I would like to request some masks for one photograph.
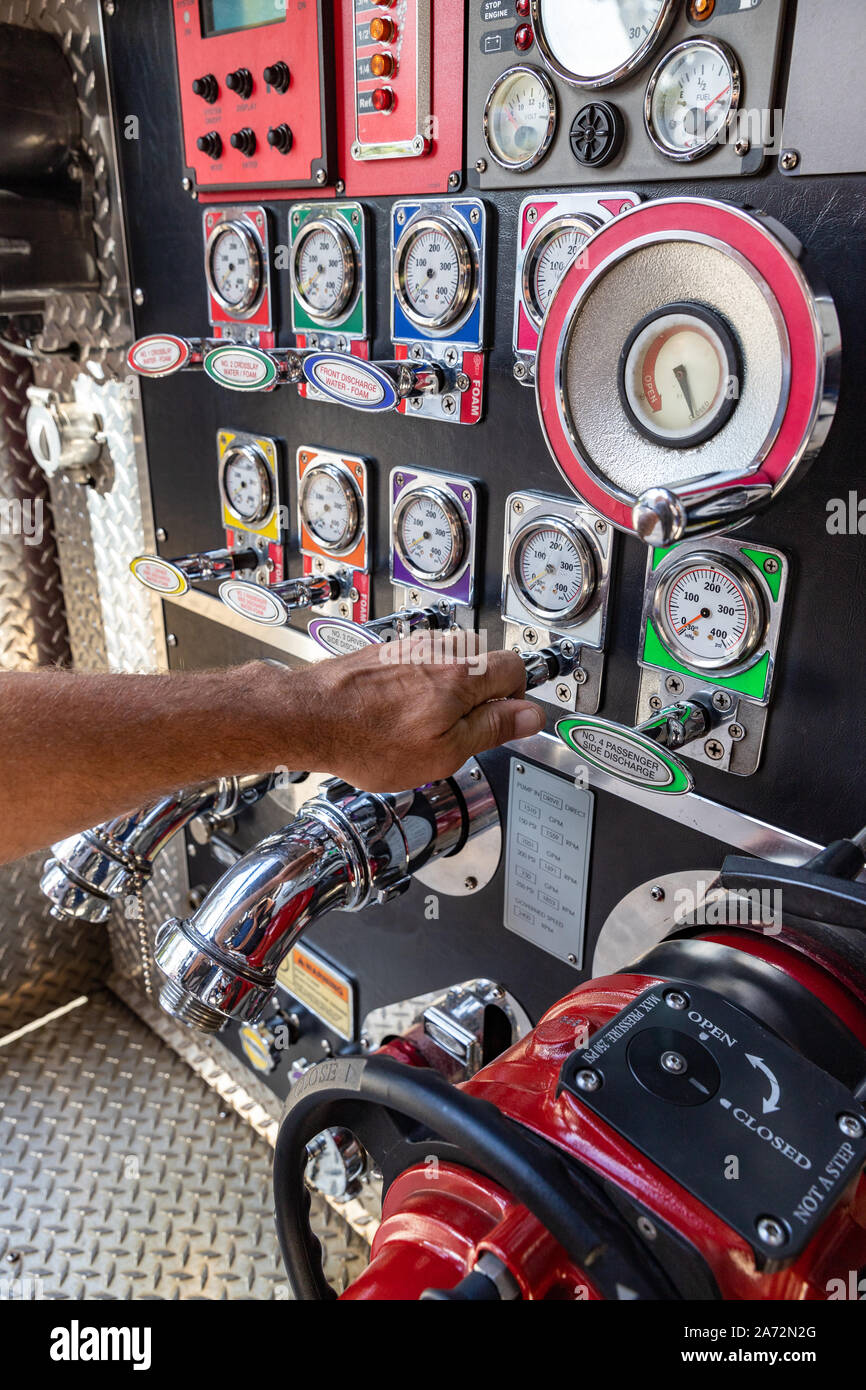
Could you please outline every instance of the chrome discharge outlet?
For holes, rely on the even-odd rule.
[[[214,886],[191,917],[168,919],[157,932],[154,959],[166,979],[159,996],[164,1011],[199,1031],[215,1032],[229,1019],[253,1023],[274,993],[278,966],[307,927],[333,909],[355,912],[388,902],[406,890],[412,878],[440,858],[460,855],[469,840],[490,828],[496,805],[488,786],[484,796],[476,790],[487,783],[474,761],[451,778],[399,793],[376,794],[359,791],[336,779],[324,783],[317,796],[302,806],[295,820],[244,855]],[[475,791],[471,798],[462,789],[467,781]]]

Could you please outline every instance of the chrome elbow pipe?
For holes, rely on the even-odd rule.
[[[113,903],[146,882],[152,874],[154,860],[167,843],[195,817],[208,814],[220,819],[233,814],[242,799],[247,802],[258,799],[270,785],[270,777],[254,776],[220,779],[174,792],[103,824],[53,844],[51,858],[46,861],[39,887],[51,903],[51,915],[61,920],[75,919],[101,925],[109,918]]]

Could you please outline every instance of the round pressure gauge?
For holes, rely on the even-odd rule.
[[[569,522],[553,516],[547,516],[529,522],[514,535],[509,552],[509,574],[523,604],[531,613],[550,625],[572,620],[586,607],[595,586],[595,566],[590,547],[578,528]]]
[[[540,162],[549,149],[556,128],[557,104],[554,88],[545,74],[535,67],[520,65],[508,69],[496,79],[487,98],[483,118],[484,137],[492,158],[500,165],[515,172],[529,170]]]
[[[581,87],[602,87],[614,83],[630,74],[649,57],[672,21],[678,0],[532,0],[532,17],[535,36],[545,61],[562,79]]]
[[[351,548],[357,536],[360,514],[358,494],[350,475],[337,465],[326,463],[308,467],[302,479],[300,497],[300,512],[304,525],[322,548],[335,554],[341,553]]]
[[[417,217],[408,225],[396,246],[394,272],[395,293],[405,315],[414,324],[429,331],[449,328],[461,318],[472,296],[475,278],[475,261],[467,236],[455,222],[444,216]]]
[[[645,123],[650,137],[661,152],[675,161],[692,161],[706,154],[720,143],[739,105],[741,86],[740,70],[735,55],[729,47],[715,40],[701,39],[682,42],[663,57],[650,78],[645,97]]]
[[[393,522],[393,541],[396,552],[408,570],[423,584],[442,583],[456,574],[460,567],[466,547],[465,521],[456,502],[445,493],[434,487],[419,487],[404,493],[395,510]]]
[[[292,261],[292,274],[295,293],[309,316],[317,321],[330,322],[340,317],[352,300],[357,280],[357,251],[352,236],[336,219],[322,218],[306,224],[295,243]]]
[[[738,666],[748,661],[761,643],[766,625],[765,609],[759,588],[742,565],[721,555],[692,553],[659,575],[653,602],[653,613],[660,638],[671,654],[691,668],[714,669]]]
[[[263,265],[261,245],[251,228],[241,220],[231,220],[216,224],[208,237],[205,254],[205,269],[208,286],[212,295],[223,310],[233,317],[247,317],[254,311],[260,298],[263,282]]]
[[[655,442],[676,448],[692,447],[714,436],[730,417],[739,398],[740,373],[738,352],[731,332],[721,316],[697,304],[682,302],[665,306],[642,319],[629,334],[620,357],[619,372],[620,397],[628,417],[642,435]]]
[[[225,502],[231,512],[247,525],[251,525],[262,522],[271,512],[273,504],[273,492],[272,475],[264,457],[258,449],[244,445],[229,450],[224,458],[221,471],[221,486]]]
[[[599,219],[581,214],[557,218],[539,229],[528,248],[523,262],[522,287],[523,299],[527,310],[536,325],[540,325],[549,303],[563,276],[593,233],[601,224]]]

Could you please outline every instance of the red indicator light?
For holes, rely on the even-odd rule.
[[[514,39],[514,45],[517,50],[522,52],[531,48],[534,41],[534,36],[532,27],[528,24],[522,24],[515,30]]]
[[[370,23],[370,36],[374,43],[387,43],[391,41],[394,36],[395,27],[392,21],[386,18],[376,17]]]
[[[393,94],[390,89],[382,87],[374,90],[372,94],[372,104],[374,109],[379,112],[387,112],[393,107]]]
[[[530,0],[516,0],[516,10],[518,17],[524,18],[528,16],[530,11]]]
[[[390,54],[384,53],[376,53],[371,57],[370,64],[372,75],[377,78],[385,78],[391,76],[394,66],[393,59]]]

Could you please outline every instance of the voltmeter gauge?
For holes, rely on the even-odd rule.
[[[619,373],[620,399],[630,420],[642,435],[654,442],[676,448],[691,448],[715,435],[732,415],[740,395],[739,353],[733,336],[722,316],[696,303],[682,302],[666,305],[644,317],[629,334],[620,356]]]
[[[549,304],[563,276],[594,232],[602,224],[599,219],[586,215],[571,215],[556,219],[540,228],[527,250],[523,265],[522,292],[527,311],[536,324],[540,325]]]
[[[310,317],[318,321],[328,322],[340,318],[352,300],[358,276],[358,260],[356,246],[350,233],[334,218],[321,218],[307,224],[296,241],[292,261],[292,274],[296,296]]]
[[[488,94],[483,117],[484,137],[491,156],[499,165],[515,172],[521,172],[536,166],[548,151],[556,128],[557,106],[555,91],[548,77],[536,67],[520,65],[508,69],[497,78]]]
[[[656,47],[672,20],[677,7],[677,0],[532,0],[532,16],[534,33],[545,61],[562,79],[582,87],[603,87],[624,78],[642,64]]]
[[[394,290],[405,316],[414,324],[429,331],[449,328],[461,318],[472,296],[475,280],[475,260],[467,237],[457,223],[445,216],[416,217],[407,227],[396,246],[394,261]]]
[[[422,583],[442,583],[456,574],[463,560],[467,542],[465,521],[456,502],[437,488],[424,486],[406,491],[396,507],[393,520],[393,542],[396,551],[408,571]]]
[[[304,525],[322,548],[335,554],[339,554],[351,548],[357,538],[360,516],[358,493],[349,474],[336,465],[326,463],[307,468],[301,484],[300,511]]]
[[[239,219],[217,223],[208,237],[205,252],[205,274],[210,292],[223,310],[233,317],[246,317],[255,310],[261,295],[264,274],[261,245],[252,229]]]
[[[249,446],[241,446],[228,451],[223,460],[220,478],[224,499],[230,511],[248,525],[260,524],[270,514],[273,504],[273,486],[271,472],[264,458],[257,449]]]
[[[524,606],[534,615],[549,625],[571,621],[585,608],[593,593],[596,581],[595,565],[590,546],[577,527],[559,518],[551,516],[532,520],[514,535],[509,552],[509,574]]]
[[[714,40],[702,39],[682,42],[663,57],[650,78],[645,97],[645,124],[650,137],[661,152],[674,161],[692,161],[706,154],[720,143],[739,105],[741,86],[740,68],[733,51],[726,45]]]
[[[671,654],[691,668],[716,669],[738,666],[748,661],[762,641],[766,625],[765,606],[757,584],[740,564],[714,553],[699,554],[693,552],[660,575],[653,600],[653,613],[660,638]]]

